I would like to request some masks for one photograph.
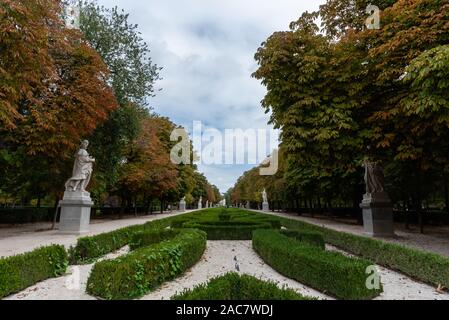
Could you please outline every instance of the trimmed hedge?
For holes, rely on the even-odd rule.
[[[27,288],[41,281],[51,278],[59,276],[65,273],[68,265],[68,258],[67,253],[64,247],[59,245],[53,245],[40,248],[27,253],[9,257],[0,258],[0,298],[2,298]]]
[[[282,219],[284,225],[288,227],[292,227],[314,232],[319,232],[323,235],[325,242],[329,243],[346,251],[370,260],[378,264],[407,275],[413,278],[435,286],[441,285],[449,289],[449,258],[435,253],[427,252],[396,244],[370,238],[337,231],[314,225],[300,221],[286,219]]]
[[[173,279],[184,272],[195,264],[200,259],[204,252],[206,247],[206,234],[199,230],[184,229],[171,240],[162,242],[151,246],[141,248],[129,254],[114,260],[106,260],[95,264],[88,280],[87,287],[87,292],[92,295],[110,300],[129,299],[136,298],[144,295],[159,285],[168,280]]]
[[[292,278],[304,284],[331,295],[337,298],[354,300],[371,299],[379,295],[383,290],[369,290],[366,286],[367,275],[366,270],[372,263],[363,259],[347,257],[339,253],[324,251],[313,246],[303,244],[297,240],[283,235],[279,232],[271,230],[256,230],[253,235],[253,247],[266,263],[285,276]]]
[[[173,229],[165,229],[161,230],[153,230],[141,231],[134,233],[131,237],[130,245],[130,249],[133,251],[140,248],[165,241],[170,240],[179,235],[180,231]]]
[[[119,229],[114,231],[101,234],[94,236],[79,238],[75,247],[69,249],[70,257],[70,262],[73,264],[78,264],[87,263],[92,261],[109,253],[116,251],[129,244],[131,237],[134,233],[144,229],[144,225],[138,225]]]
[[[321,249],[325,250],[325,242],[322,234],[317,232],[311,232],[295,230],[282,230],[281,233],[286,236],[292,238],[293,238],[303,243],[321,248]]]
[[[285,288],[278,288],[275,283],[263,281],[248,275],[240,275],[236,273],[230,273],[213,279],[206,284],[200,285],[191,290],[187,290],[172,297],[171,300],[243,300],[247,301],[256,300],[316,300],[312,298],[303,296],[291,289]]]
[[[188,222],[183,224],[183,228],[192,228],[199,229],[207,233],[207,240],[252,240],[252,231],[259,229],[271,229],[272,225],[266,222],[258,222],[231,221],[227,222],[217,221],[199,221],[195,222]]]

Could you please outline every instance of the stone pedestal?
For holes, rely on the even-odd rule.
[[[202,204],[200,201],[198,204],[198,209],[202,209]]]
[[[61,212],[59,226],[59,232],[67,234],[83,234],[89,232],[90,217],[91,209],[94,205],[88,192],[76,191],[75,192],[65,191],[63,200],[60,202]]]
[[[265,212],[269,212],[270,211],[269,208],[269,203],[267,202],[263,202],[262,206],[262,210]]]
[[[186,210],[186,202],[182,200],[181,200],[179,204],[179,211],[181,212],[185,212]]]
[[[364,198],[360,206],[363,211],[364,232],[368,235],[374,237],[395,237],[394,228],[393,213],[391,201],[386,193],[379,193],[374,195],[364,195]]]

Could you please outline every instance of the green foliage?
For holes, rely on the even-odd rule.
[[[200,285],[191,290],[187,290],[172,297],[171,300],[242,300],[246,301],[257,300],[314,300],[311,298],[302,296],[295,291],[287,288],[280,289],[275,283],[263,281],[248,275],[240,275],[236,273],[230,273],[213,279],[206,284]]]
[[[92,261],[95,259],[112,252],[116,251],[130,243],[132,234],[143,229],[144,225],[138,225],[124,228],[106,233],[100,234],[95,236],[79,238],[75,247],[70,249],[70,259],[71,263],[87,263]]]
[[[297,228],[301,230],[321,233],[327,243],[329,243],[346,251],[370,260],[389,269],[396,270],[413,278],[435,286],[441,285],[445,287],[449,287],[449,258],[440,255],[411,248],[370,238],[354,235],[325,228],[298,221],[283,219],[283,224],[288,227]]]
[[[179,235],[180,231],[172,229],[164,229],[162,230],[145,230],[134,233],[131,237],[130,246],[130,250],[134,250],[154,244],[164,241],[170,240]]]
[[[95,296],[110,300],[125,299],[130,299],[142,296],[167,280],[173,279],[184,272],[195,264],[201,257],[206,247],[206,235],[203,231],[185,229],[172,239],[138,249],[127,255],[116,259],[103,261],[95,264],[87,283],[87,292]]]
[[[230,222],[214,221],[200,221],[196,222],[187,222],[183,224],[183,228],[193,228],[202,230],[206,232],[208,240],[251,240],[253,231],[259,229],[268,229],[272,228],[271,224],[265,222],[259,223],[248,221],[234,221]]]
[[[297,230],[281,230],[282,234],[288,237],[293,238],[303,243],[314,246],[318,247],[324,250],[325,248],[325,244],[324,239],[322,234],[318,232],[303,231]]]
[[[316,247],[305,244],[295,239],[287,237],[276,231],[268,230],[256,230],[253,236],[253,246],[255,250],[262,258],[267,263],[280,273],[316,289],[341,299],[358,300],[367,299],[371,299],[379,295],[383,290],[371,290],[366,287],[367,276],[366,269],[373,264],[368,261],[357,258],[351,258],[335,252],[328,252]]]
[[[90,45],[101,55],[111,72],[111,83],[118,101],[122,105],[130,102],[142,106],[148,105],[146,98],[154,92],[154,82],[159,79],[159,72],[160,68],[153,64],[150,55],[150,50],[148,44],[144,42],[138,30],[138,26],[129,22],[129,15],[115,7],[111,9],[98,6],[93,2],[89,1],[82,1],[80,20],[80,28]]]
[[[0,258],[0,298],[13,294],[46,279],[60,276],[65,273],[68,263],[67,252],[63,246],[55,245],[37,249],[30,252],[10,257]]]

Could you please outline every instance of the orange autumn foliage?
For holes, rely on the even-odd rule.
[[[109,113],[117,107],[114,95],[107,82],[108,69],[98,54],[86,44],[79,31],[66,28],[61,16],[61,4],[59,0],[2,0],[0,5],[0,137],[12,150],[17,146],[25,148],[25,152],[30,155],[44,154],[48,157],[70,157],[81,139],[89,136],[101,121],[107,119]]]

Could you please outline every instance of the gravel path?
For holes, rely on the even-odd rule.
[[[77,240],[80,236],[74,235],[68,235],[60,234],[57,230],[49,231],[35,231],[36,225],[26,225],[16,227],[0,228],[0,257],[13,255],[27,252],[42,246],[54,244],[59,244],[63,245],[67,248],[76,244]],[[173,212],[175,213],[169,213],[118,220],[100,221],[96,221],[90,225],[90,232],[82,236],[91,236],[115,230],[129,226],[144,224],[148,222],[173,216],[180,215],[186,213]],[[42,223],[37,226],[44,226]]]
[[[322,299],[331,299],[331,298],[315,290],[301,284],[291,279],[284,277],[269,266],[260,258],[252,248],[252,241],[208,241],[207,249],[201,261],[185,274],[171,282],[166,283],[156,290],[143,298],[145,300],[167,300],[175,294],[181,292],[185,289],[190,289],[199,284],[205,283],[213,278],[227,273],[232,271],[237,272],[235,258],[236,256],[240,273],[249,274],[254,276],[263,280],[276,282],[281,287],[285,285],[297,291],[303,295],[315,297]]]

